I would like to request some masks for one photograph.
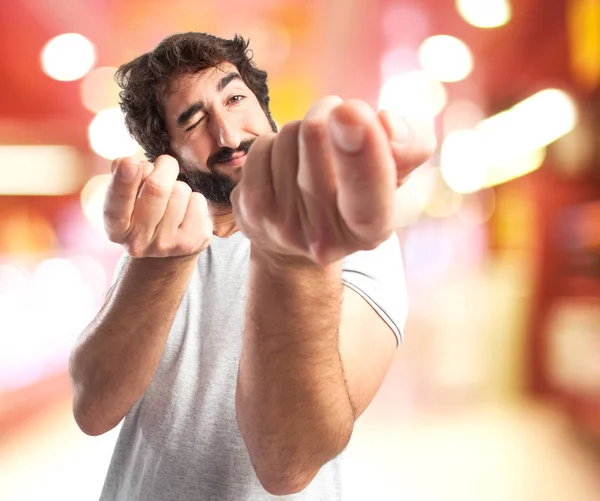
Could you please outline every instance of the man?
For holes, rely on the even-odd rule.
[[[395,191],[401,180],[432,153],[435,143],[431,130],[383,112],[378,115],[364,103],[331,97],[317,101],[302,121],[286,124],[278,133],[270,114],[266,75],[247,58],[247,43],[239,37],[228,41],[198,32],[169,36],[156,49],[119,68],[118,76],[127,126],[153,163],[116,159],[105,205],[105,223],[110,240],[121,243],[129,255],[120,263],[118,277],[101,310],[79,338],[70,358],[75,418],[83,431],[94,436],[112,429],[125,417],[102,494],[102,500],[262,500],[284,495],[297,500],[341,500],[340,455],[350,439],[355,421],[372,400],[385,376],[401,334],[406,306],[398,240],[393,233]]]

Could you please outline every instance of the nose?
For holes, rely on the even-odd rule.
[[[225,114],[219,114],[214,116],[213,122],[214,126],[214,136],[220,148],[226,148],[237,149],[241,142],[241,131],[234,118]]]

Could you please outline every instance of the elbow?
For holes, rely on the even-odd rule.
[[[92,436],[99,436],[111,430],[117,425],[119,421],[112,423],[102,418],[102,414],[88,402],[86,403],[82,397],[81,392],[77,390],[76,385],[74,388],[73,411],[73,416],[76,423],[80,430],[87,435]]]
[[[253,462],[255,471],[260,483],[269,494],[279,496],[296,494],[304,490],[313,480],[317,475],[322,467],[339,454],[346,446],[349,441],[345,439],[332,444],[328,447],[321,447],[315,450],[305,452],[299,457],[293,457],[295,454],[289,454],[276,460],[270,459],[261,464]]]
[[[296,494],[304,490],[318,473],[319,469],[313,471],[291,472],[277,472],[273,471],[263,472],[256,471],[259,480],[264,489],[270,494],[274,496],[280,496]]]
[[[84,411],[81,407],[74,404],[73,411],[74,420],[81,431],[87,435],[92,436],[98,436],[104,434],[112,428],[105,426],[103,426],[101,422],[97,419],[90,418],[90,414]]]
[[[93,420],[86,419],[80,416],[74,411],[74,417],[77,424],[80,430],[85,434],[89,436],[99,436],[105,433],[111,429],[98,423]]]
[[[116,426],[116,424],[111,426],[104,424],[100,418],[101,414],[98,410],[96,405],[94,405],[89,397],[89,393],[85,389],[84,380],[81,373],[78,369],[77,358],[78,353],[75,348],[71,353],[69,360],[69,371],[73,392],[73,402],[72,411],[75,422],[81,431],[87,435],[92,436],[100,436]]]

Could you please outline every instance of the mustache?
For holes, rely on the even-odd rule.
[[[254,143],[255,139],[248,139],[241,142],[238,148],[222,148],[218,151],[210,156],[207,161],[207,166],[209,170],[213,171],[217,164],[229,162],[233,159],[233,155],[240,152],[247,153],[253,143]]]

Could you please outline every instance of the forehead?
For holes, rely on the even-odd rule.
[[[215,67],[205,69],[196,73],[187,73],[174,77],[169,86],[169,88],[162,100],[164,109],[168,120],[182,112],[189,106],[194,103],[201,101],[205,101],[212,95],[218,95],[217,85],[222,78],[228,74],[238,72],[237,68],[229,62],[225,62]],[[240,80],[236,80],[229,85],[246,85]]]

